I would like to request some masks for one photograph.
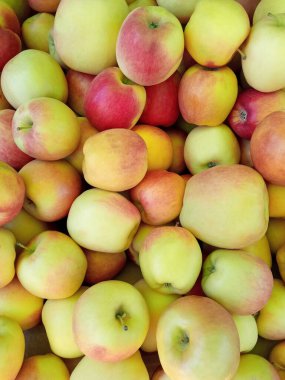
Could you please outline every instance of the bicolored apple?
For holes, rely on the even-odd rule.
[[[36,14],[28,18],[23,22],[22,27],[22,37],[26,47],[30,49],[35,49],[43,51],[49,53],[49,45],[48,38],[50,31],[53,27],[54,23],[54,15],[47,13],[36,13]]]
[[[85,116],[84,103],[85,96],[91,84],[91,83],[95,76],[93,75],[84,73],[69,69],[66,74],[66,76],[68,87],[68,98],[67,103],[72,110],[77,114],[81,116]]]
[[[5,65],[22,50],[22,45],[21,40],[18,34],[17,34],[11,30],[6,28],[0,28],[0,43],[1,47],[0,64],[0,71],[2,71]]]

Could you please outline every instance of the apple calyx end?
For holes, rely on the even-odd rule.
[[[207,165],[208,168],[211,168],[217,166],[217,163],[213,161],[210,161]]]
[[[157,24],[159,23],[157,23],[153,21],[149,23],[149,28],[152,29],[157,29],[159,25]]]

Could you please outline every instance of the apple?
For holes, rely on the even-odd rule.
[[[22,178],[15,169],[6,163],[0,160],[0,197],[1,201],[0,218],[0,227],[11,221],[21,210],[24,202],[25,192],[25,187],[24,182]]]
[[[64,73],[59,65],[48,53],[33,49],[27,49],[19,53],[6,64],[1,74],[1,85],[3,93],[8,102],[16,109],[23,103],[32,99],[40,97],[49,97],[57,99],[64,102],[67,100],[67,82]]]
[[[0,42],[1,46],[0,65],[0,71],[2,71],[6,63],[11,59],[17,55],[21,51],[22,45],[20,37],[10,29],[0,28]]]
[[[208,255],[203,264],[202,289],[207,296],[218,302],[230,312],[234,314],[243,315],[254,314],[263,308],[269,299],[273,288],[273,276],[271,271],[267,264],[262,260],[256,257],[250,255],[244,251],[238,250],[229,250],[217,249]]]
[[[230,61],[235,52],[246,38],[250,31],[250,23],[248,15],[243,6],[236,1],[232,0],[200,0],[197,4],[184,30],[185,40],[185,46],[188,51],[195,61],[204,66],[212,68],[224,66]]]
[[[246,354],[242,355],[241,354],[240,363],[237,371],[232,378],[232,380],[245,380],[260,379],[281,380],[277,372],[274,367],[270,363],[270,362],[261,356],[252,354]]]
[[[115,253],[103,252],[94,251],[85,249],[84,251],[87,259],[87,269],[85,277],[85,282],[92,285],[99,282],[109,280],[113,278],[125,267],[127,259],[125,252],[119,252]]]
[[[21,29],[19,21],[15,12],[14,12],[13,8],[8,5],[5,1],[1,1],[0,4],[0,28],[7,29],[8,29],[19,35],[20,35],[20,29]]]
[[[97,75],[92,81],[85,96],[84,105],[85,114],[91,123],[97,130],[102,131],[113,128],[123,128],[130,129],[137,123],[142,113],[146,103],[146,91],[144,87],[130,81],[121,71],[118,67],[108,67]]]
[[[87,139],[83,147],[83,153],[84,157],[82,167],[84,178],[90,185],[106,190],[113,191],[123,191],[131,189],[140,183],[146,174],[148,167],[147,146],[143,139],[138,134],[133,131],[122,128],[113,128],[108,130],[100,132]]]
[[[83,356],[83,355],[76,343],[74,339],[74,335],[72,325],[74,308],[76,303],[79,298],[88,288],[84,286],[71,296],[63,299],[47,300],[44,305],[42,312],[42,321],[45,328],[52,352],[62,358],[75,358]]]
[[[92,286],[83,293],[78,300],[73,313],[73,329],[76,343],[84,354],[92,359],[97,360],[111,362],[121,361],[130,357],[139,349],[144,341],[148,331],[149,325],[149,313],[146,302],[141,294],[134,286],[122,281],[112,280],[101,282]]]
[[[176,72],[171,75],[167,80],[155,85],[145,87],[146,95],[146,103],[139,120],[139,123],[143,124],[147,124],[155,126],[167,127],[171,126],[175,123],[178,118],[179,114],[178,95],[178,90],[181,77],[180,73]]]
[[[136,233],[133,238],[130,246],[128,250],[128,256],[132,261],[138,265],[139,265],[139,252],[145,239],[149,234],[156,226],[154,226],[141,222]]]
[[[72,110],[81,116],[85,116],[84,103],[85,96],[91,84],[91,83],[95,76],[93,75],[84,73],[69,69],[67,71],[66,76],[68,87],[68,98],[67,103]]]
[[[280,376],[280,380],[283,380],[285,376],[285,341],[281,341],[274,346],[271,351],[268,359],[278,372],[279,376]]]
[[[77,0],[61,0],[56,12],[54,30],[54,40],[56,49],[64,63],[70,68],[74,70],[90,74],[97,74],[107,67],[115,66],[116,62],[116,40],[121,26],[128,13],[128,6],[124,0],[108,0],[100,1],[86,0],[82,8],[82,3]]]
[[[271,14],[271,13],[252,26],[249,36],[242,48],[243,54],[242,65],[242,69],[246,80],[251,87],[262,92],[272,92],[285,88],[285,76],[283,68],[285,64],[285,60],[283,52],[285,39],[285,35],[284,31],[285,25],[285,14]],[[275,41],[272,45],[272,39]],[[264,55],[264,51],[266,51],[266,55]]]
[[[42,12],[55,13],[60,2],[60,0],[28,0],[28,2],[31,8],[37,12]]]
[[[49,229],[50,226],[46,223],[39,220],[31,215],[22,208],[18,214],[9,222],[4,225],[4,228],[12,232],[15,237],[17,242],[25,245],[33,238],[39,233]]]
[[[16,275],[10,283],[0,289],[0,315],[5,316],[14,320],[17,321],[23,330],[29,329],[37,325],[41,322],[41,315],[43,304],[43,299],[36,296],[28,292],[21,284]]]
[[[260,336],[266,339],[275,340],[281,340],[285,339],[285,321],[283,316],[283,312],[285,305],[285,286],[283,281],[278,279],[274,279],[274,283],[272,292],[270,297],[268,301],[264,307],[260,311],[257,317],[257,321],[258,331]]]
[[[2,90],[1,83],[0,84],[0,110],[3,111],[1,110],[11,109],[12,107],[8,102],[4,95]]]
[[[239,92],[235,105],[234,105],[228,117],[228,121],[229,125],[238,136],[245,139],[250,139],[257,125],[267,116],[271,113],[276,111],[280,111],[285,108],[285,91],[282,90],[266,93],[261,92],[251,88]]]
[[[180,221],[181,225],[189,230],[193,233],[195,237],[203,241],[216,247],[232,249],[238,249],[251,244],[259,240],[266,232],[268,224],[268,195],[266,185],[262,177],[258,172],[251,168],[246,166],[237,164],[238,165],[220,165],[204,171],[195,175],[188,180],[185,191],[182,210],[181,208]]]
[[[285,217],[285,204],[284,200],[285,192],[285,186],[274,185],[274,184],[269,183],[268,182],[267,187],[269,198],[269,216],[274,218]],[[0,114],[1,116],[1,111]]]
[[[238,93],[238,83],[236,75],[230,68],[226,66],[212,70],[197,64],[187,69],[180,82],[178,96],[180,112],[185,121],[191,124],[213,126],[217,126],[224,122],[235,103]],[[201,0],[203,2],[208,0]]]
[[[145,239],[139,252],[139,261],[144,280],[153,289],[159,292],[167,294],[185,294],[191,290],[195,283],[202,267],[202,255],[200,247],[195,237],[187,230],[181,227],[175,226],[162,226],[151,231]],[[170,272],[169,268],[174,268]]]
[[[96,251],[115,253],[125,251],[130,245],[133,237],[137,230],[141,220],[140,213],[134,205],[121,194],[95,188],[92,188],[81,193],[74,201],[69,211],[67,219],[67,229],[71,237],[82,247]]]
[[[276,259],[279,272],[280,275],[284,282],[285,280],[285,245],[282,245],[278,250],[276,253]]]
[[[190,379],[194,379],[212,380],[215,373],[215,380],[220,380],[231,379],[235,373],[239,364],[240,352],[240,347],[239,336],[234,322],[232,317],[223,307],[213,300],[203,297],[191,295],[180,298],[170,304],[159,319],[157,330],[157,343],[159,358],[162,366],[166,374],[172,379],[183,380]]]
[[[136,351],[133,355],[126,359],[115,362],[106,362],[99,360],[95,360],[85,356],[79,363],[73,371],[71,375],[70,380],[90,380],[94,379],[94,373],[101,379],[108,380],[113,380],[115,375],[117,380],[131,380],[136,379],[145,380],[149,380],[148,372],[146,367],[141,356],[140,351]]]
[[[22,168],[25,164],[32,160],[32,158],[20,150],[15,143],[13,138],[12,129],[12,121],[15,111],[9,109],[5,109],[0,111],[0,160],[5,162],[15,169],[17,170]]]
[[[182,26],[177,18],[163,7],[155,6],[147,6],[134,9],[126,18],[121,27],[118,36],[116,46],[116,55],[118,64],[124,75],[131,80],[138,84],[145,86],[151,86],[162,82],[169,78],[178,68],[182,59],[184,48],[184,39]]]
[[[257,6],[256,6],[253,17],[253,24],[257,23],[259,21],[270,13],[275,14],[285,13],[285,6],[283,1],[281,0],[261,0]]]
[[[272,257],[269,243],[268,239],[266,235],[264,235],[261,239],[254,243],[242,248],[243,251],[245,251],[252,256],[257,257],[263,260],[271,269],[272,265]]]
[[[76,148],[69,156],[65,157],[65,160],[69,162],[78,172],[82,174],[82,167],[84,158],[83,149],[84,144],[87,139],[92,136],[98,133],[98,132],[91,124],[86,117],[78,117],[78,119],[80,130],[80,139],[79,143]]]
[[[30,17],[25,20],[22,25],[22,34],[23,40],[27,48],[40,50],[49,53],[49,49],[48,36],[50,31],[53,27],[54,21],[54,15],[47,13],[38,13]]]
[[[285,156],[285,148],[284,144],[285,140],[285,112],[278,111],[270,114],[261,122],[255,130],[250,141],[250,147],[251,157],[255,168],[263,177],[267,181],[273,184],[281,186],[285,186],[285,171],[283,163]]]
[[[52,58],[59,64],[62,69],[67,70],[68,68],[62,60],[57,51],[54,40],[54,27],[51,29],[50,30],[48,36],[48,41],[49,53]]]
[[[268,228],[266,232],[266,234],[270,247],[272,254],[275,254],[282,245],[285,244],[285,220],[282,218],[270,218],[269,221]]]
[[[254,348],[257,342],[258,336],[258,331],[256,321],[253,315],[238,315],[234,314],[232,316],[237,328],[239,334],[240,342],[240,352],[243,353],[250,351]]]
[[[16,273],[20,282],[30,293],[41,298],[54,299],[66,298],[74,294],[79,288],[83,282],[87,267],[87,260],[81,248],[67,235],[58,231],[44,231],[31,240],[19,255],[16,264]]]
[[[246,139],[239,139],[240,148],[241,156],[240,160],[240,164],[245,165],[251,167],[253,167],[253,163],[251,158],[250,149],[250,140]]]
[[[183,0],[157,0],[158,5],[164,7],[177,17],[182,24],[186,24],[191,16],[199,0],[191,0],[186,2]]]
[[[127,0],[127,1],[129,8],[129,12],[130,12],[136,8],[144,6],[156,6],[157,4],[156,0]]]
[[[174,153],[171,139],[167,132],[158,127],[149,125],[141,124],[137,124],[132,130],[142,137],[146,144],[147,150],[148,170],[168,169],[172,163]]]
[[[24,181],[26,190],[24,205],[24,209],[36,218],[42,221],[51,222],[61,219],[67,215],[73,202],[81,192],[81,177],[74,167],[64,160],[50,161],[33,160],[24,166],[19,172]]]
[[[180,129],[174,127],[169,129],[168,128],[167,133],[171,140],[173,149],[173,157],[172,162],[169,168],[169,171],[174,172],[178,174],[180,174],[184,172],[186,168],[186,164],[184,158],[184,150],[185,142],[187,137],[187,133],[184,131]]]
[[[3,380],[9,379],[15,379],[22,365],[24,357],[25,347],[25,341],[23,332],[19,324],[15,321],[11,319],[1,315],[0,318],[1,343],[0,348],[0,373]]]
[[[152,225],[161,225],[169,223],[178,217],[181,211],[185,187],[185,181],[178,174],[164,170],[153,170],[148,172],[138,185],[134,187],[130,190],[130,196],[132,201],[140,211],[142,220],[144,223]]]
[[[232,130],[226,124],[222,124],[214,127],[198,126],[189,133],[186,139],[184,147],[184,158],[187,168],[192,174],[196,174],[205,170],[218,165],[227,165],[238,164],[240,160],[240,148],[238,140]]]
[[[16,240],[14,235],[12,232],[5,228],[0,227],[0,237],[1,245],[0,250],[1,254],[0,259],[1,276],[0,277],[0,291],[1,293],[1,288],[5,287],[12,281],[15,274],[15,265],[16,253],[15,248]]]
[[[31,12],[31,8],[29,7],[28,0],[0,0],[10,6],[13,9],[17,16],[19,21],[22,22],[29,16]]]

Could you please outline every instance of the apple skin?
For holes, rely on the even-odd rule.
[[[249,18],[244,8],[237,1],[217,0],[203,0],[198,2],[191,17],[184,30],[185,40],[185,47],[196,62],[204,66],[212,68],[224,66],[229,62],[236,51],[249,34],[250,28],[250,23]],[[211,31],[210,35],[203,32],[206,30]],[[219,24],[219,28],[215,27]]]
[[[78,291],[71,296],[63,299],[53,300],[47,300],[44,305],[42,312],[42,321],[45,328],[51,349],[53,353],[62,358],[75,358],[83,356],[83,354],[80,350],[75,341],[72,324],[75,305],[80,296],[89,288],[85,286],[81,286]]]
[[[230,68],[226,66],[212,70],[197,64],[187,69],[180,82],[178,96],[180,112],[185,121],[191,124],[209,126],[217,126],[224,122],[235,103],[238,93],[238,83],[236,75]]]
[[[245,380],[260,379],[281,380],[277,372],[274,367],[270,363],[270,362],[261,356],[252,354],[243,354],[240,359],[240,363],[237,371],[231,380]]]
[[[59,299],[68,297],[74,294],[79,288],[83,282],[87,267],[87,261],[83,251],[69,236],[58,231],[44,231],[31,240],[25,249],[19,254],[16,264],[16,272],[19,280],[24,287],[31,293],[41,298],[54,299]]]
[[[263,309],[261,309],[257,317],[257,321],[258,331],[260,336],[266,339],[273,340],[281,340],[285,339],[285,323],[283,315],[283,311],[285,306],[285,286],[283,281],[278,279],[274,279],[274,283],[272,292],[270,297]]]
[[[181,77],[181,74],[176,71],[175,73],[171,75],[168,79],[156,85],[148,86],[145,88],[146,94],[146,103],[139,120],[139,123],[143,124],[147,124],[155,126],[168,127],[173,125],[177,120],[179,115],[178,94],[178,90]]]
[[[42,12],[55,13],[60,2],[60,0],[28,0],[29,6],[34,10],[37,12]]]
[[[6,63],[11,59],[21,52],[22,46],[21,40],[19,36],[14,32],[10,29],[0,28],[0,42],[1,46],[0,67],[0,71],[2,71]]]
[[[270,218],[269,221],[268,228],[266,232],[266,234],[270,247],[272,254],[274,254],[279,250],[284,243],[285,245],[285,222],[284,218]]]
[[[146,144],[148,153],[147,155],[148,163],[148,171],[153,170],[163,169],[167,170],[170,166],[173,160],[174,153],[171,139],[166,131],[158,127],[144,124],[137,124],[132,130],[142,137]]]
[[[50,161],[33,160],[27,164],[19,171],[19,175],[23,178],[26,190],[24,205],[23,206],[26,211],[39,220],[47,222],[52,222],[61,219],[67,215],[73,202],[81,192],[82,186],[82,182],[81,177],[74,167],[64,160]]]
[[[145,176],[139,184],[130,190],[130,196],[133,203],[137,206],[141,213],[142,221],[147,224],[154,225],[161,225],[169,223],[179,216],[182,206],[183,197],[185,188],[185,181],[178,174],[164,170],[153,170],[147,172]]]
[[[73,111],[66,105],[62,102],[56,99],[44,97],[40,97],[26,102],[19,106],[13,117],[12,124],[12,131],[14,140],[19,149],[30,156],[40,160],[59,160],[71,154],[78,146],[80,139],[80,129],[77,117]]]
[[[256,321],[253,315],[238,315],[234,314],[232,316],[237,328],[239,334],[240,342],[240,352],[242,353],[250,351],[254,348],[257,342],[258,338],[258,331]]]
[[[11,319],[4,316],[0,316],[1,345],[0,346],[0,371],[2,379],[12,380],[15,379],[22,365],[24,357],[25,347],[25,341],[23,332],[19,324],[15,321]]]
[[[240,92],[234,105],[228,117],[228,123],[235,133],[242,138],[246,139],[250,139],[257,125],[268,115],[273,112],[280,111],[285,108],[285,91],[281,90],[273,92],[264,93],[251,88]]]
[[[285,341],[281,341],[274,346],[270,352],[269,357],[268,359],[278,372],[279,376],[280,376],[280,380],[284,380],[285,376]]]
[[[134,9],[126,18],[121,27],[118,36],[116,46],[116,56],[118,65],[126,77],[138,84],[145,86],[151,86],[162,82],[169,78],[177,69],[181,62],[184,49],[184,39],[182,26],[177,18],[163,7],[155,6],[148,6]]]
[[[113,279],[121,270],[125,267],[127,259],[125,252],[111,253],[94,251],[85,249],[84,251],[87,259],[87,269],[85,277],[85,282],[89,284],[93,285],[99,282]]]
[[[253,169],[243,165],[220,165],[204,171],[195,175],[188,180],[185,191],[182,209],[180,215],[180,222],[182,226],[188,229],[193,233],[195,237],[203,241],[216,247],[232,249],[238,249],[251,244],[259,240],[266,232],[268,224],[268,195],[266,185],[261,175]],[[242,214],[243,223],[240,222]]]
[[[0,266],[1,270],[0,283],[0,291],[1,293],[1,288],[5,287],[12,281],[15,274],[15,265],[16,253],[15,249],[16,239],[13,233],[7,229],[3,228],[0,228],[0,239],[1,243],[0,250],[1,255],[0,258]]]
[[[69,69],[67,70],[66,77],[68,85],[68,98],[67,103],[72,110],[81,116],[85,116],[84,103],[85,96],[91,84],[91,83],[95,76],[93,75],[84,73]]]
[[[20,24],[16,14],[12,8],[7,4],[5,2],[1,1],[0,6],[0,28],[8,29],[19,35],[21,30]]]
[[[179,174],[183,173],[186,169],[186,164],[184,158],[184,150],[185,142],[187,137],[187,133],[184,131],[180,129],[174,127],[169,129],[168,128],[167,133],[171,140],[173,149],[173,157],[172,162],[169,168],[169,171]]]
[[[256,6],[253,17],[253,24],[257,23],[260,20],[269,13],[276,14],[281,13],[285,13],[285,6],[283,1],[281,0],[261,0],[257,6]]]
[[[16,109],[23,103],[34,98],[43,97],[47,96],[65,102],[67,99],[67,94],[68,90],[66,78],[60,66],[48,53],[33,49],[27,49],[19,53],[6,64],[1,74],[1,85],[3,93],[9,103]]]
[[[191,290],[195,283],[198,277],[202,267],[202,255],[200,247],[197,240],[189,231],[181,227],[173,226],[164,226],[154,229],[149,233],[145,239],[139,252],[139,260],[141,271],[146,282],[152,289],[165,294],[185,294]],[[175,268],[175,270],[169,272],[169,268]]]
[[[283,163],[285,156],[285,150],[284,146],[285,138],[285,112],[279,111],[270,114],[261,122],[255,130],[250,141],[250,147],[251,157],[255,168],[263,177],[267,181],[275,185],[285,186],[285,171]]]
[[[5,316],[14,320],[19,323],[19,324],[23,330],[26,330],[36,326],[41,322],[41,315],[43,304],[43,299],[33,295],[26,290],[21,284],[16,276],[15,276],[11,282],[4,287],[0,289],[0,312],[1,316]]]
[[[284,35],[285,21],[285,14],[279,13],[281,14],[268,15],[252,26],[250,33],[242,49],[244,55],[244,59],[242,59],[242,70],[245,78],[250,87],[262,92],[272,92],[285,88],[285,77],[284,70],[285,60],[283,52],[285,39]],[[272,45],[272,39],[276,42]],[[264,51],[266,51],[266,55],[264,55]],[[258,63],[262,61],[262,65]]]
[[[157,340],[158,352],[161,364],[165,372],[171,379],[182,380],[190,379],[195,380],[201,379],[206,380],[212,380],[215,373],[215,380],[220,380],[231,379],[238,367],[240,355],[240,346],[238,333],[232,317],[223,307],[213,300],[206,297],[192,296],[181,297],[169,305],[160,318],[157,329]]]
[[[92,286],[81,295],[76,304],[73,315],[73,329],[76,343],[84,354],[92,359],[103,361],[112,362],[120,361],[128,358],[134,354],[141,346],[147,334],[149,326],[149,313],[146,302],[141,294],[134,286],[122,281],[112,280],[101,282]]]
[[[279,218],[284,218],[285,216],[285,204],[284,200],[285,194],[285,186],[280,186],[268,183],[267,186],[268,193],[269,197],[269,215],[270,217]]]
[[[207,256],[203,264],[202,287],[205,294],[219,303],[223,306],[230,312],[234,314],[243,315],[254,314],[263,308],[269,299],[273,288],[273,276],[269,267],[261,259],[254,257],[243,251],[239,250],[227,250],[217,249]]]
[[[217,165],[227,165],[238,164],[240,160],[240,148],[238,140],[232,130],[226,124],[222,124],[214,127],[198,126],[189,133],[186,139],[184,147],[184,157],[187,168],[193,175]]]
[[[117,253],[125,251],[130,245],[133,237],[138,229],[141,219],[140,212],[132,203],[119,193],[93,188],[83,192],[76,198],[71,207],[67,219],[67,228],[71,237],[82,247],[96,251]],[[78,220],[82,220],[79,225]]]
[[[30,49],[35,49],[43,51],[49,53],[49,49],[48,36],[50,31],[53,27],[54,23],[54,15],[47,13],[38,13],[30,17],[25,20],[22,25],[22,37],[26,47]]]
[[[84,105],[85,114],[91,123],[97,130],[102,131],[113,128],[122,128],[131,129],[138,121],[142,113],[146,103],[146,91],[144,87],[132,82],[124,76],[121,70],[117,67],[109,67],[102,71],[93,79],[85,96]]]
[[[123,191],[131,189],[140,183],[146,174],[148,167],[147,146],[143,139],[138,134],[133,131],[122,128],[113,128],[98,133],[87,139],[83,147],[83,153],[84,157],[82,167],[84,178],[86,182],[95,187],[111,191]]]
[[[0,110],[0,160],[5,162],[15,169],[18,170],[22,168],[25,164],[32,160],[32,157],[31,157],[20,150],[15,143],[13,138],[12,129],[12,121],[15,111],[10,109]]]
[[[15,169],[6,163],[0,160],[0,197],[1,201],[0,220],[0,227],[11,221],[19,213],[22,208],[24,202],[25,192],[25,187],[24,182],[22,178]]]
[[[140,351],[138,351],[128,358],[124,360],[109,363],[98,360],[91,359],[85,356],[79,363],[73,371],[71,375],[70,380],[90,380],[94,379],[94,373],[101,379],[108,380],[113,380],[116,373],[116,380],[131,380],[136,379],[145,380],[149,380],[148,372],[146,367],[141,356]]]
[[[157,4],[165,8],[175,15],[180,21],[182,24],[186,24],[191,16],[194,10],[196,5],[198,2],[198,0],[191,0],[186,2],[183,0],[157,0]]]
[[[127,3],[123,0],[110,0],[98,1],[86,0],[83,8],[78,0],[61,0],[56,13],[54,31],[54,40],[56,49],[63,62],[71,69],[82,72],[95,75],[108,67],[116,65],[116,40],[121,26],[129,11]]]

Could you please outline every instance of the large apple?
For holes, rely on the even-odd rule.
[[[78,120],[74,112],[66,105],[62,102],[56,99],[45,97],[40,97],[28,101],[19,106],[13,117],[12,126],[13,137],[16,144],[23,152],[35,158],[42,160],[58,160],[66,157],[74,151],[79,143],[80,139],[80,129]]]
[[[128,13],[128,7],[125,0],[101,0],[97,1],[89,0],[85,0],[83,6],[81,0],[61,0],[56,12],[54,30],[54,40],[56,49],[64,63],[71,69],[82,72],[92,74],[97,74],[105,68],[116,65],[116,55],[115,51],[117,38],[121,25]]]
[[[276,370],[270,362],[261,356],[253,354],[243,354],[240,359],[240,363],[237,371],[231,379],[234,380],[248,380],[259,379],[281,380]]]
[[[197,4],[191,17],[184,30],[185,40],[185,47],[193,58],[201,65],[212,68],[226,65],[231,59],[235,52],[246,38],[250,30],[250,23],[248,15],[244,8],[237,1],[231,0],[200,0]]]
[[[15,265],[16,253],[15,248],[16,240],[14,234],[6,228],[0,228],[0,242],[1,240],[0,253],[1,253],[0,260],[0,290],[1,292],[1,288],[5,287],[12,281],[15,274]]]
[[[285,56],[284,52],[285,38],[285,14],[279,13],[281,14],[269,14],[252,26],[250,33],[242,49],[243,52],[242,67],[245,79],[250,86],[255,89],[262,92],[270,92],[285,88],[285,74],[283,69],[285,64]],[[274,44],[272,44],[272,40],[274,40]]]
[[[139,226],[141,218],[139,210],[127,199],[119,193],[94,188],[85,191],[78,196],[74,201],[69,211],[67,219],[67,228],[70,235],[78,244],[85,248],[96,251],[109,252],[121,252],[126,250],[129,246]]]
[[[173,74],[177,69],[183,57],[184,45],[184,39],[182,26],[177,18],[163,7],[155,6],[138,7],[131,11],[123,23],[119,32],[116,47],[116,55],[118,64],[124,75],[136,83],[146,86],[154,85],[163,82]]]
[[[93,80],[85,96],[84,105],[85,114],[89,120],[97,130],[101,131],[113,128],[123,128],[130,129],[136,124],[144,109],[146,102],[146,91],[144,87],[132,82],[127,78],[126,78],[118,67],[109,67],[98,74]]]
[[[6,64],[1,74],[1,85],[4,95],[10,104],[16,109],[23,103],[34,98],[43,97],[49,97],[57,99],[64,102],[67,100],[67,82],[64,73],[59,65],[48,53],[33,49],[27,49],[19,53]]]
[[[48,38],[50,30],[53,28],[54,22],[54,15],[47,13],[38,13],[30,17],[25,20],[22,25],[22,36],[26,47],[30,49],[35,49],[43,51],[49,53],[49,47]]]
[[[122,281],[112,280],[101,282],[92,286],[81,295],[76,304],[73,315],[73,329],[76,343],[84,354],[93,359],[102,361],[117,362],[128,358],[134,354],[141,346],[144,341],[148,331],[149,325],[149,313],[146,302],[141,294],[134,286]]]
[[[270,114],[261,122],[255,130],[250,141],[250,148],[251,156],[255,169],[260,172],[264,179],[273,184],[281,186],[285,186],[285,169],[283,164],[285,157],[285,112],[279,111]]]
[[[157,343],[159,358],[162,366],[165,372],[171,379],[180,380],[213,380],[213,375],[216,380],[231,379],[235,373],[239,364],[240,356],[240,347],[239,336],[234,322],[232,317],[223,307],[213,300],[206,297],[201,297],[191,295],[180,298],[169,305],[160,318],[157,329]]]

